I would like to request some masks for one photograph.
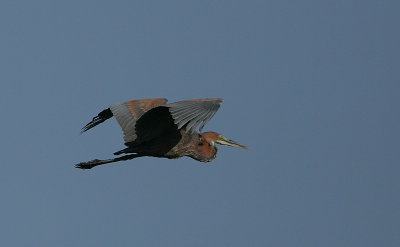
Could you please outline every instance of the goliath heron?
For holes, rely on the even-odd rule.
[[[82,133],[94,127],[108,119],[114,116],[123,130],[126,148],[114,153],[113,155],[130,154],[111,159],[101,160],[96,159],[88,162],[83,162],[76,165],[77,168],[86,169],[90,169],[96,166],[104,164],[146,156],[161,157],[172,159],[187,156],[202,162],[208,162],[216,158],[217,152],[217,148],[214,144],[226,145],[246,149],[246,147],[234,141],[228,139],[216,132],[211,132],[199,133],[195,131],[198,125],[200,132],[204,126],[213,116],[219,108],[223,100],[219,98],[212,98],[188,100],[167,104],[167,99],[161,98],[149,99],[133,100],[118,104],[113,105],[101,112],[82,128]]]

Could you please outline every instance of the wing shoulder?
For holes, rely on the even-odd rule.
[[[163,98],[154,98],[152,99],[145,99],[133,100],[113,105],[109,107],[114,116],[121,127],[123,131],[124,135],[124,139],[125,143],[134,141],[137,137],[135,127],[137,120],[141,118],[144,114],[150,110],[159,106],[165,105],[167,103],[167,99]]]

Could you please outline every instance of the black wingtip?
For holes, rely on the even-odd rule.
[[[86,131],[92,128],[105,121],[113,116],[113,114],[110,109],[109,107],[101,112],[95,117],[92,120],[92,121],[87,124],[81,129],[80,134],[81,134]]]

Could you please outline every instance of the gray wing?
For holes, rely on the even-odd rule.
[[[124,139],[125,143],[132,142],[137,138],[137,134],[135,128],[136,123],[138,119],[142,117],[146,112],[156,107],[161,106],[166,104],[167,99],[161,98],[155,98],[153,99],[147,99],[133,100],[118,104],[113,105],[109,107],[112,113],[117,120],[123,131],[124,135]]]
[[[219,98],[205,98],[207,99],[186,100],[168,104],[164,106],[168,107],[176,125],[180,129],[184,126],[186,131],[193,133],[200,124],[199,131],[201,131],[207,122],[212,118],[219,108],[223,100]]]

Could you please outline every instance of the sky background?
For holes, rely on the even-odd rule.
[[[341,0],[329,1],[54,1],[3,1],[0,5],[0,99],[2,110],[0,137],[0,246],[9,246],[320,246],[400,246],[400,118],[399,114],[400,68],[400,3],[395,1]],[[97,158],[108,158],[123,147],[122,133],[114,118],[80,136],[80,129],[102,110],[113,104],[133,99],[165,97],[172,101],[219,96],[225,100],[219,111],[204,129],[216,131],[247,146],[250,150],[221,147],[217,159],[210,163],[200,163],[189,158],[173,159],[141,158],[85,170],[75,169],[73,164]]]

